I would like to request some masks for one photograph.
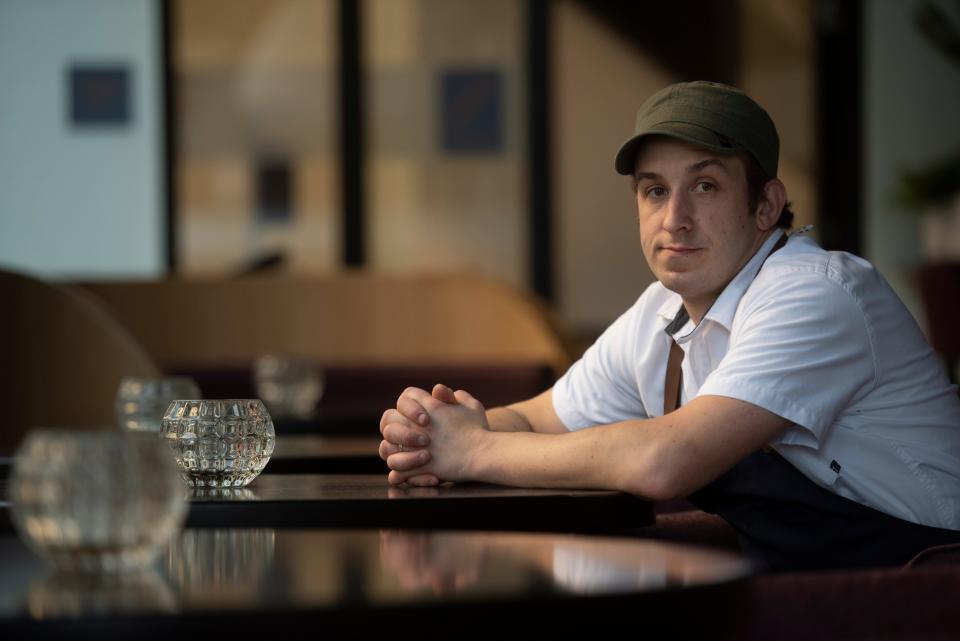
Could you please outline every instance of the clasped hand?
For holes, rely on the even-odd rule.
[[[387,481],[396,485],[406,482],[413,485],[430,486],[445,481],[462,481],[472,478],[472,465],[476,452],[483,446],[484,438],[490,431],[483,405],[464,390],[455,391],[444,385],[437,384],[430,393],[422,389],[409,387],[399,396],[396,409],[388,409],[381,418],[380,429],[383,439],[379,448],[379,456],[386,461],[390,470]]]

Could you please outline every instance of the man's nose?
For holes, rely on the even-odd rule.
[[[668,232],[687,231],[692,228],[691,205],[686,194],[680,193],[673,193],[669,199],[663,222],[663,228]]]

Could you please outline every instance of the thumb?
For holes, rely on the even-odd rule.
[[[433,387],[432,394],[436,399],[449,404],[457,404],[457,399],[452,389],[445,385],[438,383]]]
[[[454,394],[455,399],[461,404],[473,410],[480,411],[484,410],[482,403],[473,397],[471,394],[464,390],[457,390]]]

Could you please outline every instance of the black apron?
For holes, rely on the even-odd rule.
[[[920,525],[894,517],[836,494],[816,484],[775,451],[766,449],[749,455],[724,474],[688,497],[688,501],[701,510],[719,515],[736,530],[742,547],[764,570],[772,571],[902,565],[926,547],[960,542],[960,532]],[[677,407],[680,398],[682,349],[673,342],[666,374],[664,406],[665,414]],[[666,330],[671,337],[687,322],[686,311],[682,306]],[[777,251],[786,243],[785,233],[769,254]]]
[[[742,549],[764,569],[770,571],[865,567],[904,564],[925,548],[952,543],[960,543],[960,531],[924,526],[897,518],[836,494],[814,483],[779,454],[772,451],[755,451],[721,476],[688,497],[688,501],[700,509],[720,516],[736,530]]]

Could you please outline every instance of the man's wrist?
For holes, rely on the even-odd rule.
[[[465,476],[471,480],[486,481],[486,472],[488,468],[490,452],[496,439],[501,435],[496,432],[485,429],[476,431],[476,439],[469,451],[469,456],[466,462]]]

